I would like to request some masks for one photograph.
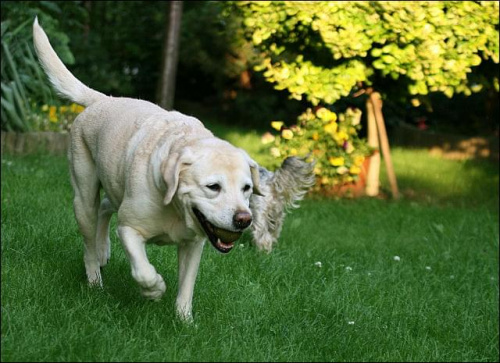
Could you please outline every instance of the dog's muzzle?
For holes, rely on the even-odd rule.
[[[242,230],[248,227],[249,227],[252,222],[252,216],[250,213],[246,212],[237,212],[233,217],[233,225],[238,229]]]
[[[197,209],[193,207],[193,211],[203,229],[207,235],[211,243],[219,252],[223,253],[227,253],[232,250],[234,246],[234,242],[242,235],[242,232],[236,232],[223,229],[215,226],[207,220],[207,218]],[[237,228],[243,229],[249,226],[251,222],[251,215],[247,216],[240,216],[239,220],[240,220],[241,227]],[[235,220],[232,222],[236,224]],[[236,215],[234,219],[237,219]],[[250,221],[247,221],[249,217]]]

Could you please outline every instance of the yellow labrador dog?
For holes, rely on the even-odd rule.
[[[102,286],[101,267],[107,263],[110,256],[109,226],[112,214],[117,212],[118,234],[131,264],[131,272],[141,289],[142,295],[150,299],[159,299],[166,290],[165,282],[148,260],[146,253],[146,243],[177,245],[179,287],[176,302],[177,313],[182,319],[191,320],[193,291],[203,247],[206,239],[221,253],[227,253],[233,248],[234,242],[252,222],[252,214],[248,204],[252,193],[259,194],[259,166],[242,150],[216,137],[197,119],[174,111],[170,112],[146,101],[107,96],[86,86],[72,75],[55,53],[36,18],[33,27],[34,43],[39,59],[53,86],[61,95],[87,107],[75,120],[71,130],[71,141],[68,156],[74,196],[74,213],[84,241],[84,260],[88,283]],[[101,200],[100,189],[106,193]]]

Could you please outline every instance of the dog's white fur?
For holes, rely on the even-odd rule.
[[[179,282],[176,309],[181,318],[191,321],[193,291],[206,234],[193,212],[195,206],[214,226],[228,231],[239,232],[245,228],[235,228],[234,217],[236,213],[250,214],[249,199],[252,193],[259,193],[259,173],[257,164],[242,150],[214,136],[198,119],[173,111],[169,112],[151,103],[135,99],[109,97],[86,86],[72,75],[55,53],[36,18],[33,27],[34,43],[40,61],[55,89],[63,96],[87,107],[74,121],[71,131],[71,141],[68,153],[72,185],[74,190],[74,212],[80,230],[84,238],[84,259],[87,277],[90,284],[102,285],[101,270],[110,257],[109,227],[112,214],[117,212],[118,234],[131,264],[132,275],[139,285],[144,296],[151,299],[159,299],[166,290],[165,282],[148,260],[146,253],[146,242],[177,245]],[[220,184],[220,191],[210,190],[209,185]],[[100,189],[106,193],[101,201]]]
[[[250,199],[250,205],[254,218],[250,229],[252,233],[253,240],[253,244],[260,250],[271,252],[273,245],[277,243],[283,226],[286,215],[289,210],[299,207],[299,203],[315,182],[314,166],[316,162],[308,162],[304,159],[293,156],[285,159],[280,168],[272,172],[259,165],[260,177],[260,189],[265,197],[252,195]]]

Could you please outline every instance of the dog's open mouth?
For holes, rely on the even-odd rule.
[[[213,246],[221,253],[228,253],[234,246],[234,242],[241,236],[242,232],[235,232],[219,228],[210,223],[204,215],[197,209],[193,207],[193,211],[208,237]]]

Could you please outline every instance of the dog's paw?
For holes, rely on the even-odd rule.
[[[184,313],[177,312],[176,315],[179,320],[184,324],[191,327],[197,328],[198,326],[194,323],[194,319],[192,315],[191,314],[187,315],[182,314]]]
[[[105,266],[109,262],[111,255],[111,248],[110,242],[108,237],[108,240],[104,243],[98,246],[98,256],[99,263],[101,267]]]
[[[87,276],[88,284],[90,287],[95,287],[102,288],[103,286],[102,279],[100,271],[100,269],[98,269],[91,272],[87,272]]]
[[[191,308],[184,307],[177,305],[176,310],[176,315],[179,320],[184,323],[188,325],[194,325],[194,320],[192,315]]]
[[[273,249],[272,243],[268,243],[270,244],[257,244],[257,247],[259,251],[264,252],[268,254],[272,252],[272,247]]]
[[[268,253],[268,254],[272,251],[273,245],[274,240],[270,237],[266,235],[255,238],[254,236],[253,242],[259,251]]]
[[[141,295],[150,300],[158,300],[162,297],[166,290],[166,285],[161,275],[157,274],[156,273],[156,277],[154,281],[150,281],[147,283],[141,284]]]

